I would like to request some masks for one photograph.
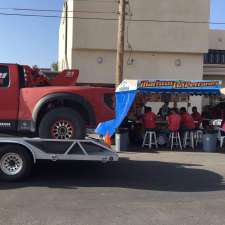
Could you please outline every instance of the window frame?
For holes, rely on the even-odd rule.
[[[9,66],[5,65],[0,65],[0,73],[2,73],[1,70],[2,66],[3,67],[7,68],[8,74],[8,85],[6,86],[1,86],[1,83],[0,85],[0,89],[6,89],[10,88],[11,84],[11,82],[10,75],[11,77],[10,72]]]

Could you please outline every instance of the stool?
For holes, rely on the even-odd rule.
[[[199,143],[202,142],[203,135],[203,131],[201,130],[195,130],[194,137],[195,141],[195,145],[198,146]]]
[[[182,147],[180,135],[179,131],[173,131],[172,133],[171,131],[169,138],[171,149],[172,150],[174,146],[179,146],[182,151]]]
[[[184,147],[185,149],[188,145],[193,149],[195,148],[194,137],[194,130],[188,130],[190,131],[185,131],[184,136]],[[189,145],[188,143],[189,141]]]
[[[146,131],[144,137],[143,144],[142,142],[142,147],[147,146],[148,146],[150,150],[152,147],[152,145],[155,145],[156,148],[158,148],[158,144],[157,140],[156,133],[155,131]]]

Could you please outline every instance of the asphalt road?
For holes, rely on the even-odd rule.
[[[39,163],[28,181],[20,183],[8,183],[0,182],[0,225],[104,225],[198,225],[225,225],[225,154],[186,153],[180,152],[161,152],[159,153],[138,153],[123,154],[120,162],[112,164],[88,163]]]

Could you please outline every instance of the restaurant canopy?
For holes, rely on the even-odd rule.
[[[139,92],[145,92],[165,94],[178,94],[201,95],[221,95],[221,87],[222,81],[214,80],[194,80],[190,81],[184,80],[124,80],[118,87],[116,90],[116,100],[115,115],[116,115],[115,119],[102,123],[100,123],[96,129],[96,133],[105,136],[107,132],[112,136],[120,125],[128,113],[135,99],[136,94]]]

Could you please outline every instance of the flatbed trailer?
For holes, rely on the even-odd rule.
[[[57,140],[51,139],[29,138],[2,137],[0,140],[0,178],[4,180],[11,181],[15,181],[23,179],[28,177],[33,167],[38,160],[65,161],[97,161],[106,163],[112,161],[118,161],[118,155],[110,147],[99,141],[90,139],[78,140]]]

